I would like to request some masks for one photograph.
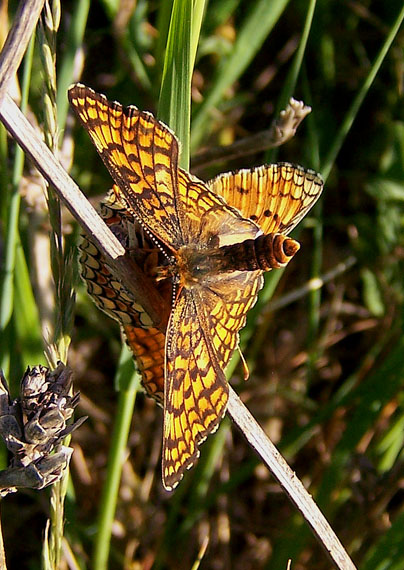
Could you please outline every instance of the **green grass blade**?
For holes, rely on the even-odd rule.
[[[320,354],[315,342],[320,328],[320,309],[322,294],[322,290],[319,288],[310,291],[308,298],[308,324],[307,345],[310,349],[307,370],[307,375],[309,380],[313,373]],[[323,262],[323,225],[322,220],[323,202],[321,199],[315,206],[313,212],[314,222],[312,236],[313,240],[310,273],[310,279],[317,279],[321,274]],[[310,158],[309,166],[317,170],[320,168],[320,158],[319,140],[316,134],[318,131],[315,118],[315,111],[308,116],[307,121],[309,137],[309,150],[308,154]],[[307,103],[311,101],[311,94],[306,74],[303,72],[303,86],[305,94],[304,99]]]
[[[5,244],[5,256],[3,269],[1,277],[0,314],[0,344],[5,347],[10,345],[6,342],[10,339],[8,328],[15,308],[15,288],[16,279],[23,279],[25,273],[16,272],[17,247],[21,247],[18,228],[21,202],[19,186],[22,176],[24,164],[24,153],[17,144],[16,148],[11,181],[11,195],[4,198],[5,207],[3,215],[7,216],[4,225],[6,229]],[[26,110],[27,106],[34,51],[35,36],[30,40],[24,60],[24,68],[22,81],[21,110]],[[25,280],[23,286],[27,294],[26,304],[22,298],[22,306],[26,312],[35,307],[30,283]],[[6,375],[9,375],[10,352],[3,349],[0,359],[1,366]],[[32,323],[34,338],[35,328],[34,323]],[[6,189],[10,186],[6,184],[4,188]]]
[[[13,310],[13,293],[16,247],[19,242],[18,231],[18,226],[20,207],[20,195],[18,185],[21,179],[24,165],[24,154],[21,148],[17,144],[15,155],[12,178],[12,183],[13,191],[10,198],[9,209],[9,215],[6,226],[7,228],[6,245],[5,250],[6,250],[0,306],[0,330],[4,329],[10,320]],[[30,41],[24,60],[24,72],[22,84],[21,110],[24,112],[27,107],[29,88],[33,59],[35,38],[33,36]]]
[[[316,4],[316,0],[310,0],[302,34],[297,51],[294,58],[280,96],[278,103],[277,113],[286,107],[290,99],[294,94],[297,82],[301,69],[309,37],[311,31]]]
[[[321,170],[324,180],[327,180],[336,158],[347,135],[357,115],[362,103],[372,84],[401,26],[404,19],[404,5],[400,11],[393,25],[390,30],[382,47],[372,66],[370,71],[366,79],[353,101],[338,132],[326,156],[322,162]]]
[[[207,11],[207,17],[204,24],[204,29],[205,37],[208,35],[214,34],[216,29],[224,25],[228,21],[232,19],[238,8],[242,3],[242,0],[211,0],[209,3],[209,8]]]
[[[200,33],[206,4],[205,0],[194,0],[193,17],[191,23],[191,52],[190,59],[191,75],[195,64],[197,50],[198,48]]]
[[[170,18],[173,7],[173,0],[168,0],[164,2],[160,2],[158,6],[157,25],[158,37],[157,39],[154,53],[156,62],[156,77],[163,73],[164,59],[170,23]]]
[[[192,32],[190,24],[193,16],[193,3],[186,0],[174,0],[167,43],[159,101],[158,117],[173,129],[181,144],[180,165],[187,170],[189,166],[190,109],[190,93],[192,72],[191,67],[191,50]]]
[[[22,355],[22,360],[24,365],[33,363],[46,365],[46,360],[43,351],[44,347],[40,322],[39,314],[32,288],[29,271],[21,244],[18,244],[16,255],[16,275],[18,275],[15,285],[15,328],[21,345]]]
[[[2,220],[6,220],[8,209],[8,188],[9,184],[8,165],[8,153],[7,136],[7,132],[3,124],[0,124],[0,181],[2,192],[0,195],[0,215]]]
[[[113,520],[116,512],[116,507],[124,457],[137,393],[140,385],[140,375],[134,371],[132,356],[125,344],[122,349],[117,375],[115,382],[120,386],[118,402],[108,461],[107,473],[103,489],[98,520],[98,530],[94,546],[93,559],[93,568],[100,570],[107,569]]]
[[[278,100],[274,115],[277,117],[281,110],[285,109],[291,97],[294,95],[297,82],[302,66],[304,55],[306,50],[307,44],[311,29],[316,5],[316,0],[310,0],[308,9],[300,42],[291,66],[290,68],[280,96]],[[271,163],[275,161],[279,149],[277,146],[276,148],[269,150],[266,155],[266,162]]]
[[[82,46],[90,5],[90,0],[80,0],[76,3],[73,3],[74,9],[66,42],[67,47],[62,59],[58,75],[57,86],[57,97],[56,101],[58,113],[58,125],[61,130],[64,128],[68,110],[67,90],[74,78],[74,73],[75,59],[79,50]]]
[[[275,25],[288,3],[288,0],[275,0],[270,3],[266,0],[257,0],[250,12],[243,26],[239,32],[231,54],[218,68],[213,82],[213,86],[195,116],[192,123],[192,135],[191,148],[193,152],[198,147],[206,134],[209,124],[210,115],[212,108],[219,104],[225,91],[240,77],[257,53]]]

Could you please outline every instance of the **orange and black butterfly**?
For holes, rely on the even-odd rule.
[[[147,112],[143,112],[132,106],[126,108],[81,84],[69,88],[69,100],[113,178],[117,195],[124,211],[155,237],[167,253],[166,275],[172,275],[176,292],[166,332],[164,354],[164,418],[162,463],[163,483],[166,489],[174,488],[199,455],[198,445],[217,428],[225,412],[228,399],[228,386],[225,376],[225,369],[239,341],[239,330],[245,325],[247,312],[255,303],[263,282],[262,272],[286,265],[299,248],[299,243],[287,236],[314,204],[322,191],[323,181],[315,172],[285,162],[221,175],[207,184],[178,167],[179,143],[170,129]],[[135,330],[135,341],[142,327],[131,326],[130,332]],[[152,358],[158,359],[159,351],[153,351]]]

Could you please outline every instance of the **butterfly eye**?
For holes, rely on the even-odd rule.
[[[219,242],[220,244],[219,236],[216,234],[214,234],[210,236],[207,242],[207,246],[213,248],[219,247]]]

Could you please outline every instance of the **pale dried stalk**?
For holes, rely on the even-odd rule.
[[[46,350],[48,360],[55,366],[55,360],[60,358],[61,362],[67,362],[75,300],[73,285],[73,273],[71,256],[66,253],[62,228],[60,199],[51,187],[47,185],[46,192],[49,220],[51,224],[51,231],[49,235],[50,257],[48,266],[51,267],[54,286],[53,293],[55,310],[52,321],[53,341],[52,346]],[[46,144],[57,157],[58,150],[58,136],[56,94],[56,48],[57,32],[59,27],[61,7],[59,0],[46,0],[38,31],[41,59],[44,73],[43,96],[44,124],[44,135]],[[62,543],[64,532],[64,504],[68,481],[68,467],[62,478],[53,485],[51,490],[49,519],[50,523],[46,529],[44,550],[48,555],[47,566],[52,569],[59,569],[62,552]],[[65,438],[67,443],[71,438]]]
[[[0,106],[8,90],[8,86],[18,69],[36,25],[45,0],[21,0],[15,17],[13,26],[8,35],[2,51],[0,54]]]
[[[242,402],[231,386],[229,391],[228,412],[249,443],[256,451],[262,460],[277,480],[290,499],[296,506],[310,527],[334,566],[340,570],[355,570],[355,566],[328,522],[312,498],[294,472]]]

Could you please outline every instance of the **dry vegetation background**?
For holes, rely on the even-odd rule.
[[[351,109],[402,7],[402,1],[379,2],[365,1],[318,2],[293,95],[314,109],[291,141],[275,151],[256,153],[200,168],[197,175],[206,180],[220,172],[276,160],[294,162],[329,174],[321,201],[297,234],[302,248],[278,281],[271,275],[256,307],[252,310],[242,341],[251,374],[246,383],[238,366],[230,382],[313,495],[357,565],[366,570],[404,568],[403,453],[404,403],[401,389],[404,382],[404,184],[403,30],[398,34],[358,111]],[[136,399],[114,523],[109,568],[191,568],[205,539],[209,542],[200,567],[218,570],[284,569],[290,557],[293,570],[330,568],[330,564],[295,509],[228,419],[203,446],[201,459],[172,495],[163,491],[160,470],[162,411],[139,391]],[[206,5],[192,87],[194,152],[215,145],[226,145],[268,127],[284,101],[309,8],[308,1],[267,2],[267,13],[284,3],[280,16],[262,39],[252,29],[239,58],[232,57],[255,11],[264,10],[264,2],[240,0],[213,0]],[[56,46],[60,110],[66,111],[66,85],[79,80],[112,98],[156,113],[161,79],[164,39],[168,27],[171,2],[94,0],[90,2],[63,2]],[[122,346],[118,326],[95,308],[75,274],[71,276],[78,288],[69,359],[82,400],[77,413],[90,418],[73,436],[74,453],[65,516],[65,540],[81,568],[92,568],[91,554],[113,427],[117,419],[116,375]],[[9,497],[1,504],[5,546],[10,568],[38,568],[48,507],[47,492],[26,491]],[[16,184],[23,192],[19,226],[24,256],[31,275],[38,274],[48,276],[50,263],[38,250],[49,229],[35,174],[27,162],[23,180]],[[72,158],[71,174],[95,205],[112,184],[86,134],[70,117],[59,135],[66,163]],[[21,288],[3,352],[9,351],[10,379],[16,382],[27,365],[43,362],[41,334],[38,324],[27,329],[25,296]],[[28,112],[42,126],[42,72],[37,45],[34,52]],[[10,184],[15,148],[2,131],[3,188]],[[316,277],[325,278],[324,286],[278,308],[272,306]],[[67,244],[75,245],[80,231],[67,213],[63,218]],[[232,78],[210,108],[203,107],[225,74]],[[9,13],[1,12],[3,36],[18,4],[10,1]],[[122,357],[118,381],[131,374],[132,364]],[[44,288],[34,280],[41,320]],[[338,140],[346,117],[354,119],[351,129]],[[7,226],[7,203],[2,204],[3,229]],[[329,153],[343,143],[335,157]]]

